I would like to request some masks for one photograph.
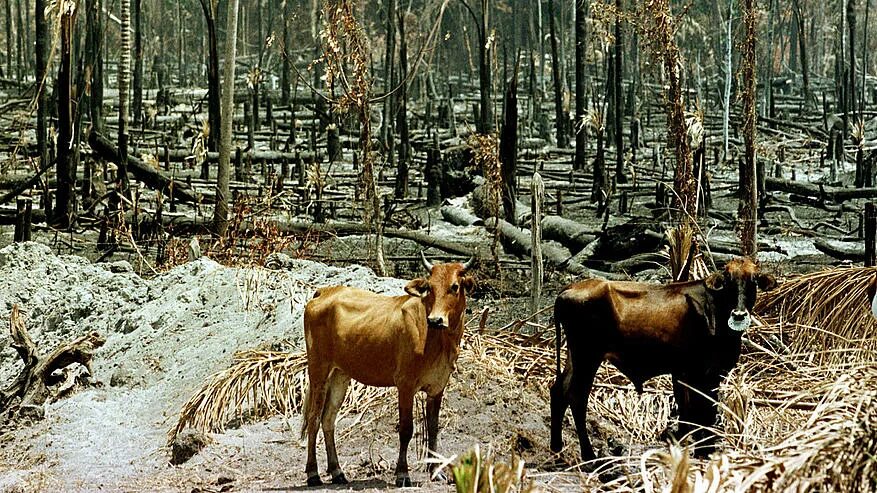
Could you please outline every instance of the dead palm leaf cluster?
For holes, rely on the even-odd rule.
[[[759,296],[756,311],[768,320],[783,328],[779,335],[784,339],[788,339],[791,353],[806,354],[815,362],[830,365],[841,365],[853,360],[877,360],[877,324],[870,313],[870,300],[866,291],[877,273],[877,268],[853,267],[827,270],[791,278],[772,291]]]
[[[252,421],[274,415],[289,415],[301,412],[304,396],[307,389],[306,354],[302,352],[253,351],[238,352],[231,367],[213,375],[183,406],[177,424],[168,434],[170,444],[182,430],[190,427],[206,433],[216,433],[224,431],[228,424],[236,420],[247,420]],[[366,386],[354,381],[348,390],[347,398],[339,414],[339,419],[351,414],[359,414],[375,406],[378,401],[389,401],[389,389]]]

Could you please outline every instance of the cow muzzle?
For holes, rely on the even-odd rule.
[[[442,329],[447,329],[448,327],[446,318],[441,316],[433,317],[435,316],[431,316],[427,318],[429,328]]]
[[[728,327],[733,330],[738,332],[742,332],[748,329],[751,325],[751,318],[748,310],[735,310],[732,311],[728,321]]]

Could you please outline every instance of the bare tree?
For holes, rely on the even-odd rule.
[[[232,144],[232,126],[234,101],[236,45],[237,35],[238,0],[229,0],[228,6],[225,47],[223,76],[224,80],[224,89],[222,97],[221,137],[216,189],[216,200],[213,219],[213,228],[215,236],[221,236],[226,233],[228,226],[229,204],[229,173]]]
[[[75,191],[75,176],[76,172],[73,159],[74,149],[73,100],[73,78],[72,73],[73,29],[78,8],[78,2],[61,2],[57,7],[61,9],[60,16],[60,35],[61,49],[58,73],[59,84],[58,101],[58,121],[59,129],[57,143],[57,150],[56,169],[58,181],[56,207],[54,213],[53,223],[62,228],[68,228],[73,222],[72,216],[74,212]]]
[[[587,145],[585,128],[586,98],[585,63],[586,39],[586,27],[588,4],[588,0],[576,0],[575,9],[575,70],[576,100],[575,134],[576,148],[574,169],[580,170],[585,168],[585,154]]]
[[[743,0],[743,21],[745,32],[742,55],[743,93],[743,125],[745,156],[740,168],[739,179],[740,198],[738,216],[742,253],[747,256],[754,256],[757,250],[756,231],[757,205],[756,168],[756,117],[755,100],[756,78],[755,66],[756,62],[756,27],[757,21],[756,0]]]

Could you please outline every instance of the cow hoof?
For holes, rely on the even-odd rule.
[[[348,484],[349,482],[346,478],[343,472],[339,472],[338,474],[333,476],[332,479],[332,483],[337,485],[341,485]]]
[[[406,475],[405,476],[401,476],[397,477],[395,483],[396,487],[401,487],[399,488],[408,487],[412,487],[412,483],[410,477]]]
[[[307,482],[307,486],[310,487],[322,486],[323,482],[322,481],[318,475],[314,476],[308,477]]]

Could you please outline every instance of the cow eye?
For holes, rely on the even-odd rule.
[[[455,283],[450,286],[450,292],[452,293],[456,293],[459,289],[459,285]]]

